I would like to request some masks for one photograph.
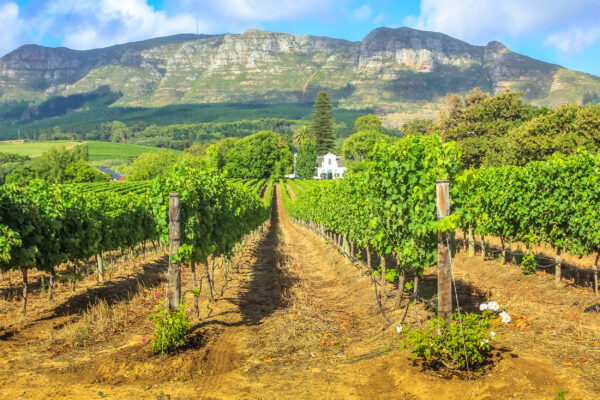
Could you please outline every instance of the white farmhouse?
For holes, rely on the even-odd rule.
[[[346,169],[343,165],[343,160],[341,156],[336,156],[330,152],[322,156],[317,156],[317,174],[315,179],[331,179],[342,178]]]

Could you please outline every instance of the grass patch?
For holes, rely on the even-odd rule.
[[[60,146],[71,147],[76,146],[82,142],[70,141],[56,141],[23,142],[22,143],[12,142],[0,142],[0,152],[9,153],[15,153],[21,155],[32,157],[38,156],[54,147]]]

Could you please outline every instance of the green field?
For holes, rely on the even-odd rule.
[[[88,147],[90,161],[121,160],[130,161],[143,153],[155,153],[160,151],[160,148],[121,143],[90,141],[86,143]],[[26,142],[20,143],[0,142],[0,152],[11,153],[15,153],[32,157],[38,156],[52,148],[58,146],[73,147],[83,142],[67,141],[40,141],[36,142]]]
[[[0,152],[9,153],[16,153],[22,155],[33,157],[38,156],[47,151],[53,147],[60,146],[72,147],[81,143],[82,142],[68,141],[50,141],[28,142],[18,143],[4,142],[0,142]]]
[[[91,141],[87,143],[89,154],[89,161],[99,161],[121,159],[132,160],[143,153],[153,153],[160,152],[161,148],[121,143]]]

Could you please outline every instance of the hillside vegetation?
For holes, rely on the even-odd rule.
[[[250,30],[240,35],[181,35],[85,51],[29,45],[15,50],[0,59],[0,137],[14,138],[20,131],[38,139],[49,134],[49,128],[60,126],[65,132],[80,134],[87,131],[97,131],[102,123],[119,121],[142,130],[149,125],[216,123],[275,118],[295,120],[309,118],[311,101],[319,91],[326,90],[340,113],[356,110],[401,116],[406,119],[418,115],[435,116],[448,93],[465,94],[475,86],[492,95],[507,89],[524,92],[524,102],[539,106],[557,107],[567,102],[579,104],[597,102],[600,91],[600,78],[537,60],[513,52],[500,43],[492,41],[485,46],[474,46],[443,34],[404,28],[376,28],[359,42],[329,38]],[[345,122],[339,114],[338,121]]]

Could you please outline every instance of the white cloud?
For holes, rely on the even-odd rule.
[[[224,0],[216,2],[215,9],[224,16],[243,21],[259,21],[290,20],[307,16],[318,16],[320,13],[328,11],[333,3],[331,0]],[[206,1],[192,1],[187,3],[202,8],[207,6]]]
[[[153,37],[185,32],[195,32],[196,22],[195,17],[183,15],[169,16],[162,11],[156,11],[143,0],[80,0],[76,2],[68,0],[59,0],[49,5],[46,15],[54,15],[53,29],[60,31],[63,37],[65,46],[77,49],[86,49]]]
[[[196,33],[197,23],[199,33],[213,33],[240,32],[251,27],[260,27],[260,23],[272,21],[292,21],[302,18],[327,18],[333,11],[336,0],[220,0],[165,0],[162,10],[158,10],[148,4],[147,0],[31,0],[27,7],[27,19],[19,19],[19,8],[13,1],[2,5],[0,0],[0,34],[2,38],[0,45],[0,55],[5,53],[26,42],[38,42],[48,36],[58,39],[62,45],[76,49],[86,49],[181,33]]]
[[[19,8],[17,4],[13,2],[9,2],[4,4],[0,5],[0,38],[2,38],[0,42],[0,54],[4,54],[14,49],[19,43],[24,25],[23,21],[19,17]]]
[[[439,31],[476,44],[484,44],[492,40],[498,40],[505,36],[540,35],[546,39],[546,43],[552,45],[565,52],[579,51],[593,44],[598,38],[598,20],[600,16],[600,2],[596,0],[501,0],[422,0],[419,16],[406,18],[404,22],[418,29]]]
[[[368,20],[372,14],[372,10],[370,6],[365,4],[359,8],[355,9],[353,12],[353,16],[356,20],[363,21]]]
[[[595,43],[600,37],[600,27],[584,29],[578,27],[567,30],[568,31],[550,35],[547,39],[545,43],[553,46],[566,53],[581,52]]]

